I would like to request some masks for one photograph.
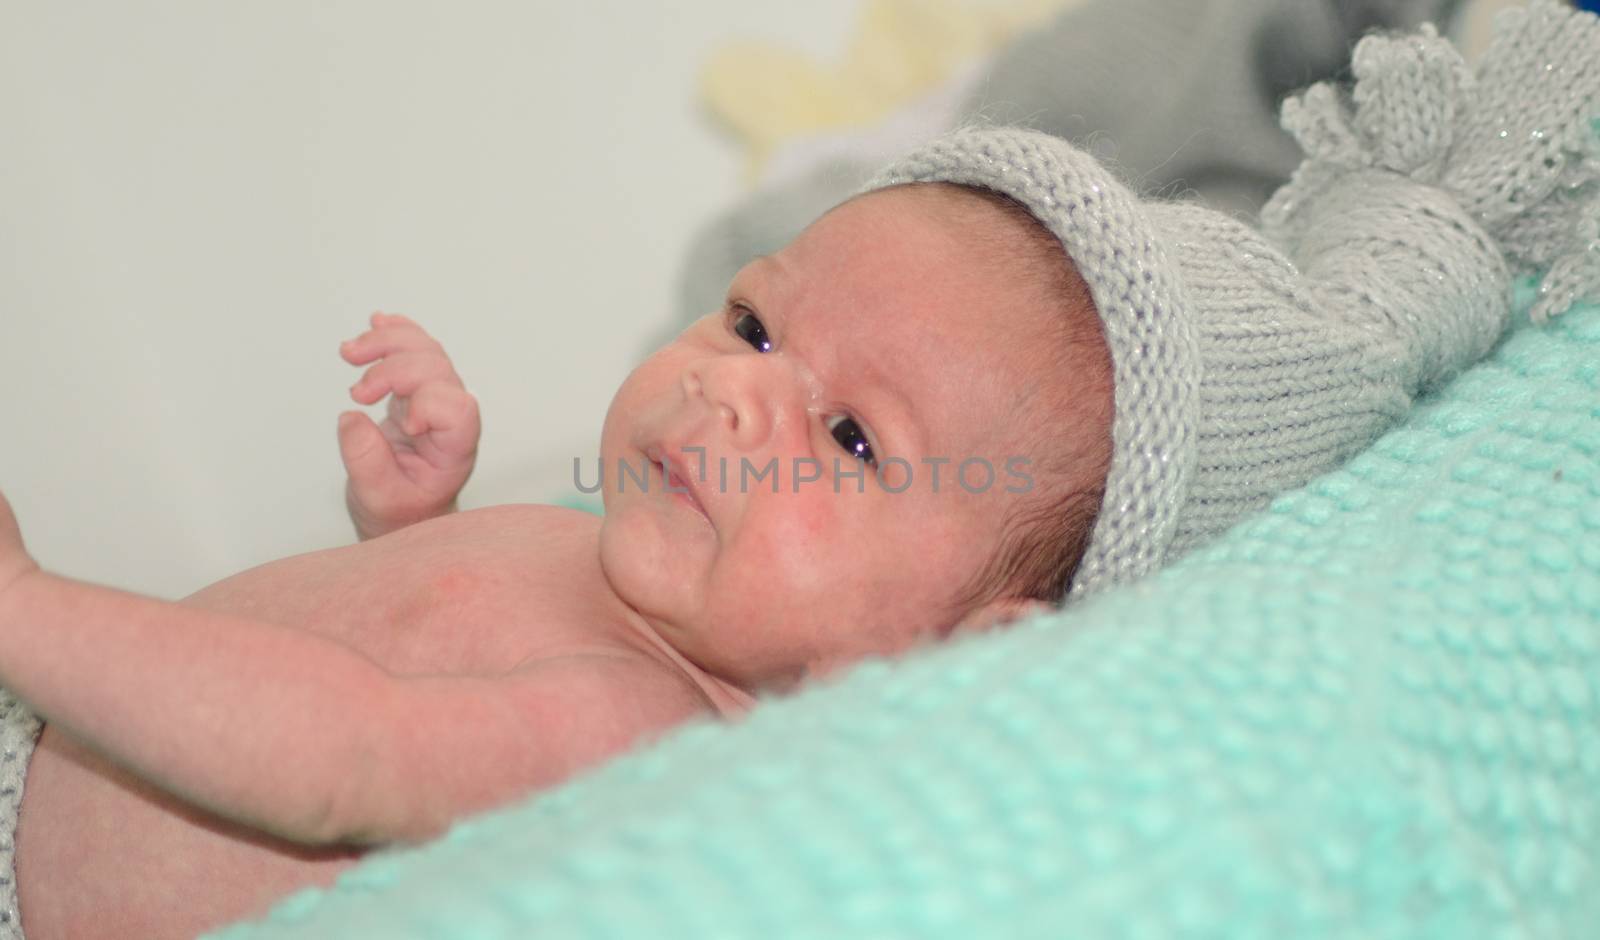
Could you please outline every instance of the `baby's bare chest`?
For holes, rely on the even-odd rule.
[[[500,674],[528,660],[598,650],[622,643],[614,608],[598,563],[598,520],[586,514],[547,506],[503,506],[457,514],[423,523],[372,541],[296,556],[251,569],[202,590],[183,602],[244,615],[340,639],[395,673]]]

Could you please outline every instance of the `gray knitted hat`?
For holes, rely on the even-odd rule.
[[[1350,92],[1322,83],[1285,103],[1281,121],[1308,154],[1293,178],[1264,207],[1260,232],[1196,204],[1141,200],[1094,159],[1058,137],[1012,128],[970,128],[934,141],[885,169],[865,189],[937,180],[994,190],[1016,199],[1057,237],[1091,290],[1114,361],[1113,455],[1099,517],[1068,595],[1074,598],[1142,576],[1181,556],[1282,492],[1308,481],[1365,446],[1408,411],[1414,398],[1487,353],[1508,325],[1513,277],[1542,277],[1532,318],[1539,322],[1579,299],[1600,298],[1600,137],[1590,122],[1600,116],[1600,18],[1540,0],[1525,10],[1508,11],[1474,73],[1431,26],[1411,36],[1368,36],[1355,48]]]

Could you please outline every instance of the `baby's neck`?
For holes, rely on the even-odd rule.
[[[726,718],[737,718],[753,707],[757,696],[731,682],[714,676],[687,659],[666,640],[636,611],[619,600],[623,610],[623,619],[633,634],[642,652],[652,656],[675,669],[696,685],[720,715]]]

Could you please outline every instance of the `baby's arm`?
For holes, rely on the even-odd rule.
[[[458,494],[473,470],[481,426],[477,402],[465,388],[440,344],[414,323],[403,316],[374,313],[370,330],[340,346],[341,356],[354,366],[374,363],[351,389],[351,398],[367,406],[390,396],[386,416],[380,425],[359,410],[340,414],[339,445],[348,474],[347,507],[361,540],[377,537],[408,525],[454,511]]]
[[[348,646],[316,634],[73,581],[39,570],[26,553],[4,497],[0,494],[0,682],[54,725],[169,793],[232,820],[294,841],[321,844],[418,840],[438,834],[451,820],[551,784],[628,747],[633,741],[705,710],[691,689],[641,661],[599,655],[546,661],[495,677],[394,676]]]

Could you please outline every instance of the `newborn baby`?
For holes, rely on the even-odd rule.
[[[1537,320],[1600,292],[1594,115],[1600,114],[1600,23],[1546,2],[1505,23],[1473,78],[1438,37],[1369,38],[1357,49],[1349,101],[1320,85],[1284,108],[1309,160],[1264,211],[1262,232],[1192,205],[1141,201],[1087,155],[1055,137],[1007,128],[965,130],[921,148],[731,283],[726,302],[640,366],[617,391],[602,432],[604,518],[542,505],[449,512],[476,453],[478,412],[437,344],[408,319],[380,316],[342,354],[370,370],[351,392],[363,404],[390,398],[383,428],[347,414],[339,430],[360,544],[274,561],[169,604],[39,571],[0,497],[0,726],[5,753],[0,809],[17,816],[15,898],[4,899],[4,928],[39,936],[187,936],[248,914],[302,885],[325,883],[369,846],[431,838],[457,818],[550,785],[693,718],[727,717],[868,656],[894,654],[1139,579],[1359,448],[1404,413],[1414,396],[1485,353],[1507,325],[1512,276],[1543,275]]]
[[[1109,456],[1110,365],[1093,310],[1058,245],[1021,210],[955,185],[927,184],[868,193],[828,213],[787,248],[744,269],[731,284],[727,303],[640,365],[616,393],[602,432],[605,516],[534,504],[447,514],[476,452],[477,410],[436,343],[405,317],[374,315],[371,330],[341,348],[351,363],[376,362],[351,392],[362,403],[391,395],[387,436],[363,417],[341,421],[352,515],[367,541],[261,565],[171,605],[34,571],[12,531],[0,565],[0,625],[19,636],[0,644],[5,685],[47,718],[27,779],[17,843],[18,890],[29,936],[187,936],[247,914],[303,884],[326,882],[365,846],[433,837],[452,819],[523,795],[696,716],[736,716],[763,693],[781,691],[855,660],[1010,616],[1029,605],[1026,592],[970,584],[1004,548],[1019,511],[1098,484]],[[1049,446],[1029,492],[1000,474],[993,486],[926,480],[922,457],[983,457],[996,467]],[[717,486],[718,461],[765,467],[774,458],[781,479]],[[1049,440],[1038,432],[1069,411],[1082,415],[1075,433]],[[794,458],[815,459],[821,478],[792,483]],[[704,447],[709,473],[699,480],[689,447]],[[903,545],[921,546],[916,564],[905,564]]]

